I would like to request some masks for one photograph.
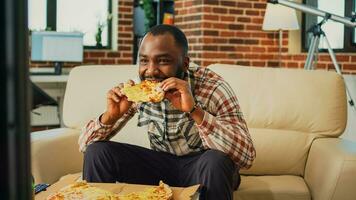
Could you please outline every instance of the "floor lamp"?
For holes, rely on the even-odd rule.
[[[279,31],[279,67],[281,67],[282,42],[283,40],[283,30],[295,30],[299,29],[298,19],[297,18],[296,11],[293,9],[283,6],[276,4],[267,4],[267,7],[265,13],[262,29],[266,31]]]

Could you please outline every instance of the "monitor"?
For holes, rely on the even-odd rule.
[[[55,62],[54,69],[54,74],[61,74],[62,62],[83,62],[83,33],[77,32],[65,32],[43,31],[33,31],[31,35],[31,61],[50,61]]]

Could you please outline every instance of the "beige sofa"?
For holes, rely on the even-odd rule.
[[[236,92],[247,121],[257,152],[257,157],[251,169],[242,171],[242,183],[239,189],[234,194],[234,199],[272,199],[276,200],[297,199],[332,200],[356,199],[356,144],[342,139],[338,138],[343,132],[346,124],[346,106],[345,87],[342,77],[332,72],[266,68],[259,68],[217,64],[208,66],[225,78]],[[70,74],[64,99],[63,120],[67,128],[56,129],[32,133],[32,169],[36,182],[44,182],[53,183],[65,174],[80,172],[82,168],[82,155],[78,150],[77,139],[81,129],[88,120],[97,116],[105,110],[105,94],[113,86],[130,78],[137,79],[137,68],[131,64],[124,66],[82,66],[74,68]],[[136,127],[137,117],[134,117],[113,140],[149,147],[145,129]]]

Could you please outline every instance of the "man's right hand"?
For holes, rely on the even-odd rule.
[[[113,88],[107,92],[107,108],[105,112],[101,117],[100,122],[107,125],[111,125],[113,124],[128,111],[132,104],[132,102],[127,100],[127,98],[121,91],[125,84],[121,83],[119,85]],[[130,79],[127,83],[134,86],[134,82]]]

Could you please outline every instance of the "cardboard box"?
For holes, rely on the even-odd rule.
[[[127,194],[133,192],[143,191],[148,185],[127,184],[123,183],[89,183],[90,185],[110,191],[119,194]],[[71,174],[63,177],[57,182],[47,188],[47,190],[39,193],[35,196],[35,200],[45,200],[49,195],[54,193],[58,191],[62,188],[74,182],[80,178],[80,174]],[[199,185],[196,185],[184,188],[176,187],[171,187],[173,194],[173,200],[194,200],[198,199],[198,191]]]

